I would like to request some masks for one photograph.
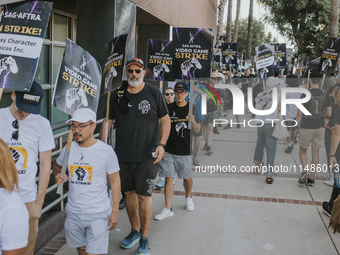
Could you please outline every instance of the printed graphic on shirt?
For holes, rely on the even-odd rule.
[[[70,169],[71,181],[70,179],[71,184],[90,185],[92,184],[92,176],[93,166],[75,165],[70,165]]]
[[[28,157],[28,153],[25,149],[24,147],[17,147],[11,146],[9,147],[12,154],[13,160],[15,161],[16,167],[18,170],[18,174],[26,174],[27,164]]]
[[[138,106],[138,109],[141,110],[142,114],[147,114],[151,108],[151,104],[146,100],[144,100],[140,102]]]
[[[176,124],[175,128],[178,136],[182,136],[180,137],[184,138],[184,129],[187,129],[187,124],[185,122],[181,122],[181,123]]]

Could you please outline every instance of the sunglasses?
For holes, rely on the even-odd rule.
[[[169,95],[173,96],[175,94],[173,93],[165,93],[166,96],[170,96]]]
[[[18,120],[14,120],[12,123],[12,127],[16,129],[12,134],[12,139],[18,140],[19,135],[18,131],[19,125]]]
[[[210,79],[218,81],[220,78],[212,78]]]
[[[140,74],[142,71],[141,69],[128,69],[127,72],[131,74],[135,71],[136,74]]]

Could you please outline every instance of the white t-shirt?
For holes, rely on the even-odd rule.
[[[29,217],[27,209],[20,197],[18,191],[15,190],[11,192],[3,188],[0,188],[0,251],[0,255],[2,254],[2,250],[13,250],[22,248],[27,246],[28,241],[29,225]]]
[[[36,114],[30,114],[22,121],[18,120],[19,128],[19,135],[18,140],[12,139],[12,134],[16,129],[12,127],[12,123],[15,119],[8,108],[0,109],[0,138],[5,141],[11,150],[13,158],[16,163],[16,167],[19,175],[19,194],[24,203],[30,202],[36,200],[37,192],[37,187],[35,179],[38,167],[37,166],[39,152],[42,152],[54,149],[55,145],[52,130],[49,121],[40,115]]]
[[[72,142],[68,163],[69,176],[69,193],[67,205],[67,209],[74,213],[97,213],[105,211],[110,207],[110,203],[107,191],[107,174],[111,174],[120,170],[117,157],[112,147],[98,140],[95,144],[89,147],[80,147],[76,142]],[[65,146],[56,161],[59,166],[62,166],[65,152]]]

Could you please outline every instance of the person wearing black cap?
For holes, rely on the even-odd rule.
[[[25,92],[13,91],[11,95],[13,102],[9,107],[0,109],[0,138],[4,140],[10,148],[14,160],[18,171],[19,181],[19,193],[29,212],[29,238],[28,243],[24,255],[33,254],[38,230],[38,222],[41,215],[41,211],[50,177],[51,161],[51,151],[55,146],[52,130],[49,121],[40,115],[41,106],[41,102],[43,95],[43,88],[34,81],[29,92]],[[36,183],[37,163],[39,160],[39,179],[38,190]]]
[[[165,153],[164,149],[170,132],[170,120],[166,104],[160,90],[156,87],[143,81],[145,73],[143,61],[137,58],[132,58],[127,61],[126,70],[127,82],[123,82],[122,86],[116,90],[112,92],[110,100],[110,110],[108,124],[110,130],[114,119],[115,120],[116,136],[116,142],[115,149],[119,162],[120,167],[121,189],[125,196],[127,211],[132,229],[129,235],[122,241],[120,246],[125,249],[131,249],[139,240],[139,246],[137,254],[150,254],[150,250],[148,238],[148,233],[152,212],[152,203],[151,196],[159,167],[158,162],[164,157]],[[101,132],[101,136],[106,132],[102,124]],[[160,136],[158,130],[158,120],[160,120]]]
[[[193,115],[189,115],[189,103],[185,100],[188,94],[188,88],[186,82],[178,82],[175,86],[175,93],[176,101],[167,105],[171,121],[171,129],[169,138],[165,150],[165,159],[160,162],[159,177],[165,177],[165,185],[164,189],[165,201],[166,206],[162,210],[160,213],[155,216],[155,220],[161,220],[174,215],[171,205],[173,193],[173,180],[177,172],[178,177],[183,179],[183,184],[186,194],[185,198],[186,204],[186,208],[189,212],[194,210],[194,206],[191,194],[193,183],[191,172],[191,159],[190,152],[191,144],[190,139],[193,134],[188,127],[189,122],[191,122],[193,129],[197,134],[200,130],[199,115],[196,107],[193,104]]]

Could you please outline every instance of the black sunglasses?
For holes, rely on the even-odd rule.
[[[136,74],[140,74],[142,70],[140,69],[128,69],[127,72],[131,74],[133,73],[134,70],[136,73]]]
[[[169,95],[173,96],[175,94],[173,93],[165,93],[166,96],[170,96]]]
[[[17,140],[19,136],[18,130],[19,126],[18,120],[14,120],[12,123],[12,127],[16,129],[12,134],[12,139],[13,139]]]

